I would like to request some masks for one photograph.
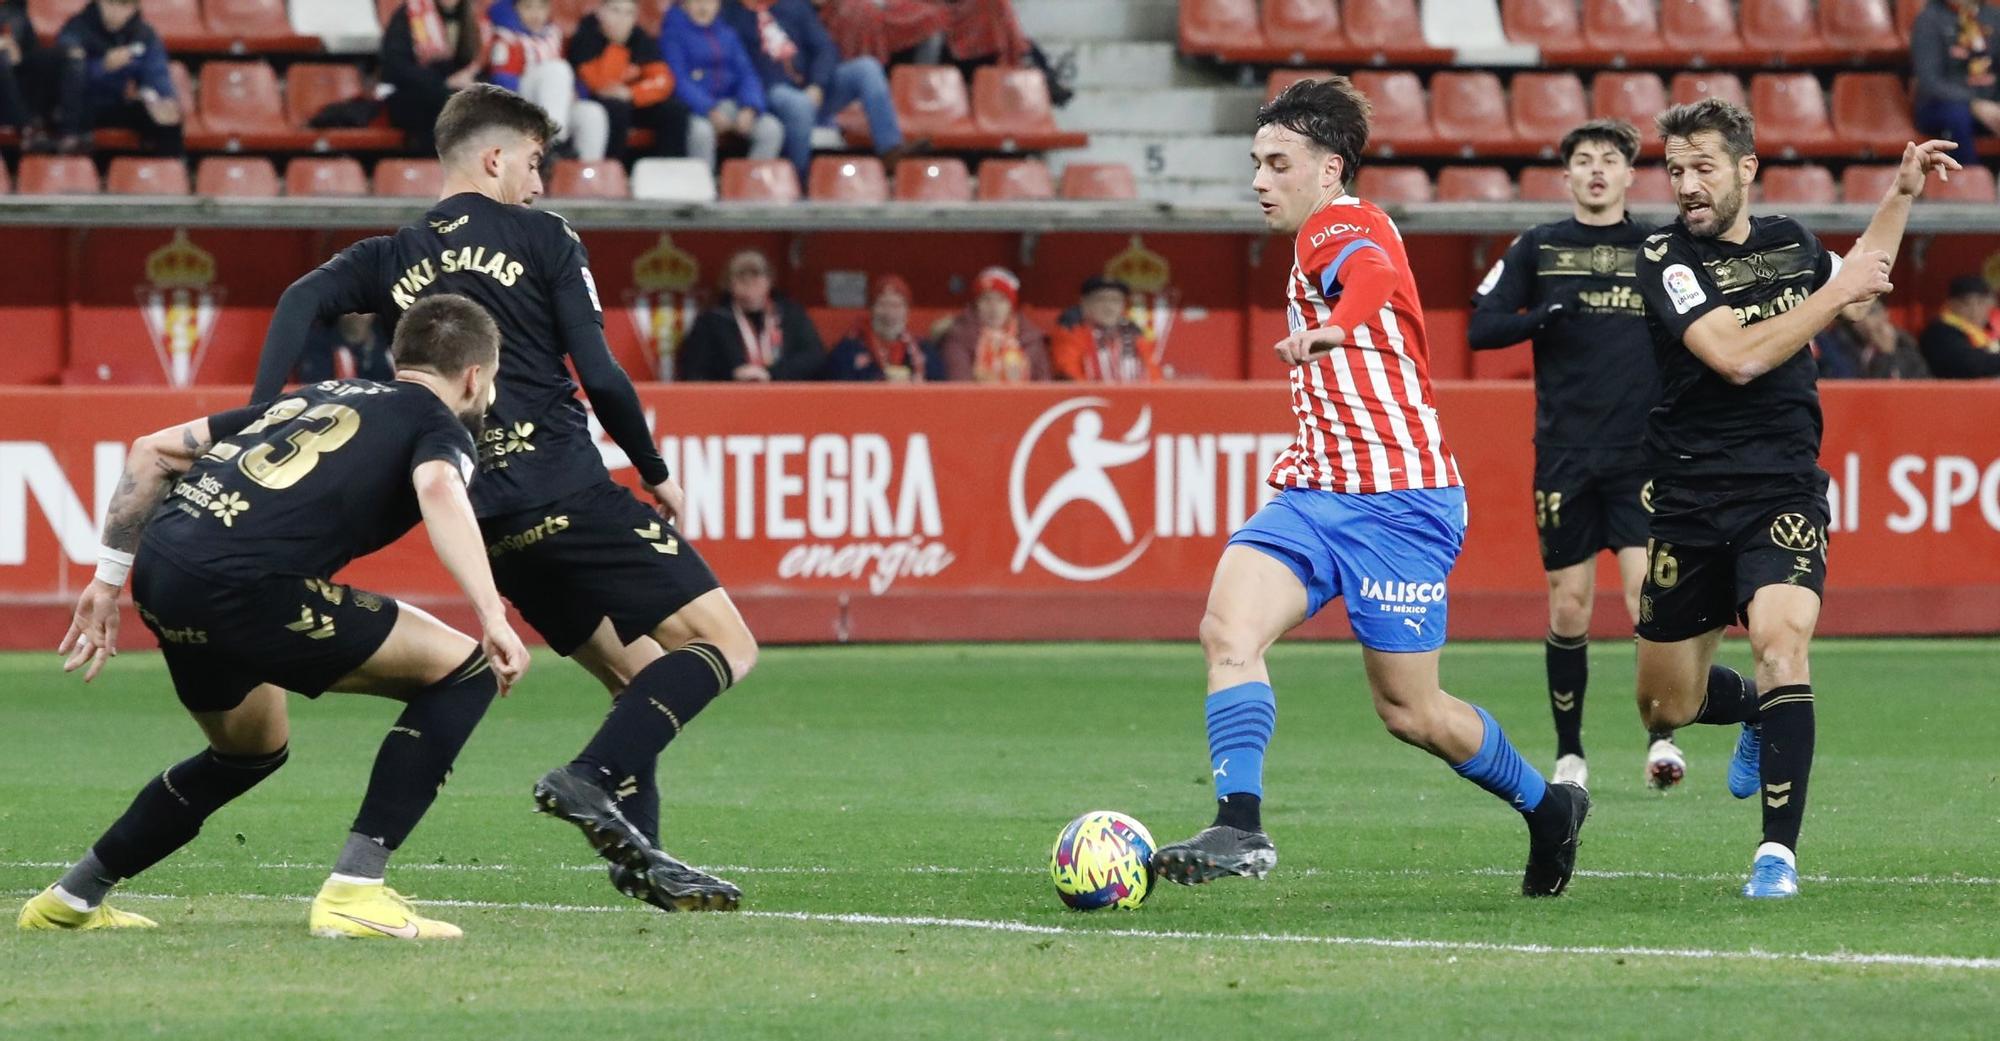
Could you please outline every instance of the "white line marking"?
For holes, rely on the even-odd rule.
[[[1793,962],[1860,967],[1883,966],[1984,971],[2000,970],[2000,958],[1842,951],[1831,953],[1630,946],[1578,946],[1433,939],[1276,933],[1237,933],[1119,928],[1078,928],[1002,920],[917,916],[748,910],[715,916],[825,924],[934,928],[1044,936],[1179,941],[1210,943],[1281,944],[1445,952],[1738,961],[1773,963]],[[578,913],[651,913],[635,904],[621,906],[451,900],[415,900],[427,907]],[[307,903],[308,897],[259,894],[203,894],[201,898],[294,903]],[[125,893],[125,899],[178,900],[196,897],[165,894]]]

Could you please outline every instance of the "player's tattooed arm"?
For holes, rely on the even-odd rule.
[[[135,552],[147,521],[177,477],[186,471],[212,444],[208,420],[204,418],[190,423],[149,434],[135,441],[127,457],[125,467],[107,510],[101,541],[105,547],[123,552]]]

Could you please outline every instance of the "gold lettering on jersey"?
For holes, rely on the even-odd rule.
[[[429,222],[431,228],[440,235],[447,235],[466,225],[469,221],[471,215],[467,214],[450,221],[433,221]]]
[[[440,263],[446,273],[462,271],[486,274],[507,287],[512,288],[524,272],[526,267],[519,261],[510,261],[504,251],[493,251],[490,256],[485,246],[469,246],[440,254]]]
[[[205,645],[210,641],[206,631],[192,627],[170,628],[148,609],[135,603],[136,608],[143,619],[162,641],[178,645]]]
[[[397,308],[406,310],[415,304],[417,294],[436,282],[438,276],[436,267],[430,259],[424,259],[409,267],[391,288],[391,297]]]
[[[1739,326],[1745,327],[1787,312],[1804,303],[1810,294],[1804,289],[1796,285],[1788,286],[1776,297],[1760,303],[1731,307]]]
[[[1622,313],[1636,316],[1644,313],[1643,297],[1632,287],[1620,285],[1604,291],[1580,291],[1578,299],[1585,311],[1600,313]]]
[[[512,454],[535,451],[535,447],[531,440],[537,428],[532,422],[518,421],[509,426],[488,428],[483,432],[480,445],[480,463],[483,470],[493,470],[505,468],[508,464],[505,457]]]
[[[546,516],[542,522],[522,532],[501,537],[488,544],[489,557],[496,558],[508,553],[520,550],[567,530],[571,523],[567,515],[557,516]]]

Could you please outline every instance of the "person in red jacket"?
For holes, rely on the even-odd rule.
[[[1157,382],[1165,378],[1156,341],[1129,317],[1130,289],[1124,282],[1096,275],[1083,284],[1078,307],[1063,315],[1050,341],[1051,364],[1057,380],[1086,382],[1135,383]]]
[[[653,130],[654,142],[648,155],[686,156],[690,109],[674,97],[675,80],[655,38],[638,28],[636,0],[605,0],[592,17],[583,20],[569,43],[567,56],[585,93],[605,108],[609,123],[609,156],[623,160],[627,155],[629,130],[641,126]]]

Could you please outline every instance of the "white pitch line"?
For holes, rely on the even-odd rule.
[[[1025,935],[1214,943],[1281,944],[1374,949],[1585,957],[1630,957],[1782,963],[1788,962],[1861,967],[1899,967],[1985,971],[2000,970],[2000,958],[1910,954],[1887,952],[1800,952],[1632,946],[1577,946],[1432,939],[1284,933],[1240,933],[1119,928],[1105,929],[1077,928],[1004,920],[919,916],[748,910],[717,916],[823,924],[947,929]],[[637,906],[584,905],[444,899],[414,901],[427,907],[578,913],[641,913]],[[295,903],[307,902],[305,896],[274,896],[266,894],[203,894],[202,898]],[[191,900],[191,896],[127,893],[126,899]]]
[[[844,875],[1038,876],[1046,873],[1044,869],[1026,866],[903,865],[890,867],[805,865],[708,865],[701,868],[716,874],[833,876]],[[1366,878],[1512,877],[1519,874],[1519,868],[1483,867],[1457,869],[1308,867],[1298,870],[1296,877],[1320,876]],[[1863,876],[1804,874],[1800,880],[1816,884],[1843,885],[2000,887],[2000,877],[1945,875],[1890,876]],[[1577,869],[1575,877],[1608,880],[1635,880],[1701,883],[1740,882],[1742,874],[1621,870]],[[469,864],[421,862],[395,864],[397,872],[502,872],[531,869],[503,863]],[[326,862],[277,861],[254,864],[260,870],[329,870]],[[0,868],[41,869],[68,869],[71,862],[39,861],[0,861]],[[571,872],[598,873],[606,870],[601,862],[585,863],[558,863],[554,869]],[[179,867],[206,870],[233,868],[240,865],[211,862],[177,862]]]

